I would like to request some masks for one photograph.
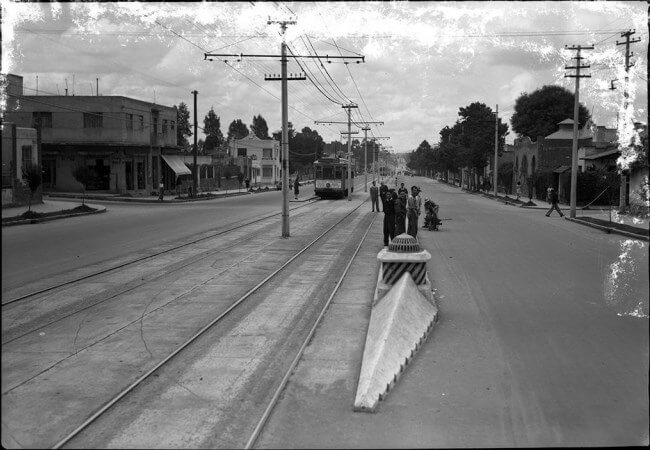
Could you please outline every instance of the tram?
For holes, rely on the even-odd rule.
[[[315,194],[322,198],[342,198],[348,196],[347,182],[348,184],[348,160],[343,158],[333,157],[322,157],[314,162],[315,186]],[[352,185],[349,191],[354,192],[354,180],[355,168],[353,164],[351,167],[351,175]]]

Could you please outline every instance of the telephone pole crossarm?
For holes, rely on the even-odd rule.
[[[204,60],[214,61],[214,58],[237,58],[239,62],[244,58],[281,58],[281,55],[271,54],[228,54],[204,53]],[[291,57],[296,58],[327,59],[325,60],[336,59],[352,59],[359,60],[357,63],[365,62],[365,56],[349,56],[319,55],[291,55]]]

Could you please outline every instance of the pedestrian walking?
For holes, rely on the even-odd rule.
[[[161,201],[163,201],[164,191],[164,185],[162,181],[162,179],[159,184],[159,195],[158,199]]]
[[[396,224],[395,207],[397,199],[397,194],[394,189],[390,189],[386,194],[386,199],[383,205],[384,219],[383,229],[384,235],[384,246],[388,246],[390,241],[394,240],[396,228]]]
[[[370,197],[372,205],[372,212],[375,212],[375,204],[377,208],[377,212],[380,212],[379,205],[378,194],[379,196],[379,190],[376,185],[376,181],[372,181],[372,185],[370,188]]]
[[[294,184],[294,193],[296,201],[298,199],[299,191],[299,178],[297,175]]]
[[[550,217],[550,215],[555,209],[560,214],[560,218],[564,216],[558,205],[559,200],[557,192],[552,188],[550,188],[550,201],[552,204],[551,208],[550,208],[546,214],[546,217]]]
[[[551,191],[553,191],[553,189],[550,185],[547,189],[547,193],[546,200],[548,203],[551,203]]]
[[[519,200],[521,193],[521,183],[522,182],[518,181],[516,187],[516,200]]]
[[[421,199],[418,194],[419,194],[419,188],[416,186],[412,186],[411,190],[411,194],[407,200],[407,213],[408,225],[407,234],[408,234],[416,238],[417,234],[417,224],[421,209]]]
[[[395,202],[395,235],[397,236],[406,232],[406,212],[407,196],[405,192],[398,193],[398,197]]]
[[[408,196],[408,190],[404,185],[404,183],[401,183],[399,188],[397,192],[399,196],[402,192],[407,196]]]

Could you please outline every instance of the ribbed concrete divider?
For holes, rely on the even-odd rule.
[[[375,412],[379,402],[393,386],[404,369],[426,338],[438,316],[438,311],[435,305],[423,294],[414,281],[411,273],[406,271],[384,296],[377,300],[372,309],[354,406],[354,411]]]

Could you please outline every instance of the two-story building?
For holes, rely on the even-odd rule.
[[[166,189],[173,189],[179,176],[188,176],[192,173],[185,164],[179,163],[176,126],[177,116],[176,107],[170,107],[121,96],[44,96],[24,95],[22,77],[9,74],[7,78],[8,105],[5,118],[21,127],[40,127],[41,132],[43,181],[43,190],[58,191],[77,191],[81,188],[72,175],[72,170],[78,164],[85,164],[94,170],[95,178],[87,190],[122,193],[147,194],[157,189],[159,181],[163,178]]]
[[[280,147],[280,143],[273,139],[260,139],[252,133],[242,139],[232,140],[229,144],[229,156],[233,157],[236,163],[244,174],[250,181],[252,185],[263,186],[271,186],[281,181]]]

